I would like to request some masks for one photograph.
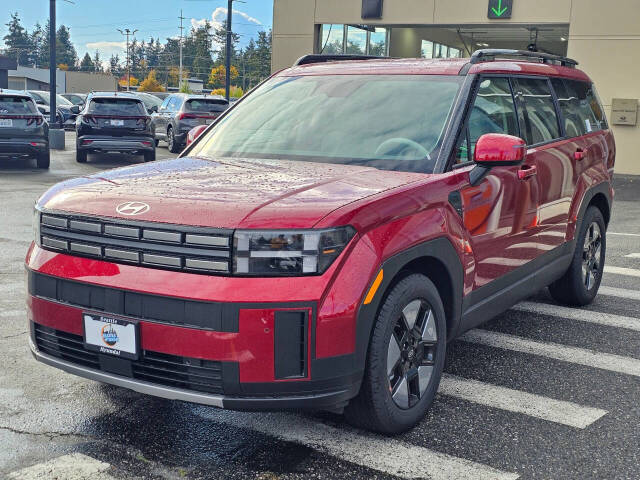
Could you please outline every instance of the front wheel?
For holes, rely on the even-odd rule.
[[[576,236],[576,244],[572,262],[566,273],[558,280],[548,287],[553,298],[559,302],[574,306],[583,306],[591,303],[597,294],[602,278],[604,269],[606,249],[606,227],[602,213],[597,207],[591,206],[586,211],[580,230]]]
[[[424,416],[432,403],[438,388],[445,360],[446,338],[446,323],[443,305],[436,287],[427,277],[413,273],[400,281],[387,296],[378,315],[370,341],[362,387],[357,397],[352,400],[345,410],[346,418],[357,426],[386,434],[400,433],[416,425]]]

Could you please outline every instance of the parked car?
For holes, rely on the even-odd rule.
[[[65,93],[60,95],[75,105],[82,107],[84,104],[86,100],[87,96],[87,94],[79,93]]]
[[[155,96],[160,99],[163,100],[169,96],[171,94],[168,92],[150,92],[151,95]]]
[[[4,89],[0,89],[0,156],[5,157],[9,156],[14,157],[36,158],[37,168],[48,169],[50,164],[48,125],[43,116],[39,111],[32,97],[24,92]]]
[[[198,126],[193,128],[188,132],[186,145],[187,147],[191,145],[206,129],[208,125],[200,125]]]
[[[76,117],[79,110],[74,104],[59,94],[56,94],[56,122],[65,129],[71,129],[75,128]],[[28,93],[32,96],[38,107],[48,121],[48,117],[50,113],[50,92],[46,91],[41,91],[29,90]]]
[[[179,153],[185,145],[188,132],[197,125],[210,124],[229,107],[227,100],[220,96],[183,94],[178,92],[167,97],[159,108],[157,113],[152,114],[153,124],[153,130],[156,141],[166,140],[170,152]]]
[[[154,166],[140,165],[67,181],[51,188],[36,205],[36,239],[27,256],[31,349],[38,360],[84,377],[154,395],[233,409],[326,409],[344,413],[354,424],[384,433],[397,433],[418,424],[432,403],[441,379],[448,342],[547,286],[557,302],[584,306],[595,298],[602,278],[613,195],[612,178],[617,148],[592,81],[568,58],[530,52],[483,50],[466,59],[366,59],[347,61],[338,56],[308,56],[268,79],[198,138],[180,157]]]
[[[158,111],[159,107],[162,105],[163,101],[156,96],[149,93],[142,92],[131,93],[138,98],[143,102],[148,113],[150,115]]]
[[[155,145],[151,128],[151,119],[142,101],[133,94],[112,92],[114,93],[94,93],[89,95],[85,107],[78,117],[76,129],[77,136],[76,151],[76,160],[81,163],[86,163],[89,153],[100,153],[113,152],[137,155],[143,155],[145,162],[156,160]]]

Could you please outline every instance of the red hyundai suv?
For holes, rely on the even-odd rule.
[[[546,286],[557,300],[578,306],[591,302],[598,290],[605,260],[605,236],[613,198],[614,141],[592,82],[570,59],[531,52],[483,50],[468,59],[438,60],[306,56],[291,68],[275,74],[220,117],[177,159],[133,166],[58,183],[38,200],[35,211],[35,241],[27,255],[30,347],[37,360],[77,375],[153,395],[233,409],[323,409],[342,412],[356,425],[386,433],[400,432],[418,423],[434,399],[442,373],[447,343]]]

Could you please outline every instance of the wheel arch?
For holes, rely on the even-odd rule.
[[[376,319],[383,302],[391,290],[397,283],[410,274],[417,273],[423,274],[434,283],[441,297],[445,311],[447,327],[447,338],[451,339],[455,337],[460,325],[463,290],[463,268],[458,254],[451,241],[446,237],[440,237],[410,248],[384,261],[381,267],[383,271],[383,279],[372,301],[368,304],[362,303],[358,312],[356,332],[356,360],[359,368],[364,368],[371,335]],[[372,278],[369,288],[375,282]]]
[[[576,219],[575,229],[573,233],[574,237],[572,241],[576,240],[576,236],[582,226],[582,222],[587,209],[592,205],[597,207],[602,213],[605,220],[605,226],[608,227],[611,215],[612,200],[612,191],[609,182],[602,182],[586,190],[583,196]]]

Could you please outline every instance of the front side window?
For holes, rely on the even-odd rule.
[[[516,78],[514,81],[514,89],[517,96],[521,99],[524,110],[526,127],[524,133],[528,145],[532,145],[544,143],[560,138],[560,133],[559,124],[552,94],[548,81],[543,79]]]
[[[484,134],[493,133],[506,134],[516,136],[520,134],[515,106],[509,82],[506,78],[489,78],[481,80],[469,117],[466,128],[458,143],[455,162],[459,164],[464,163],[473,159],[475,146],[479,138]]]
[[[277,77],[270,80],[250,95],[209,132],[194,148],[192,155],[213,159],[223,157],[267,159],[271,158],[362,165],[388,170],[432,172],[435,165],[436,151],[444,134],[445,127],[462,82],[462,77],[433,75],[324,75],[317,76]]]

